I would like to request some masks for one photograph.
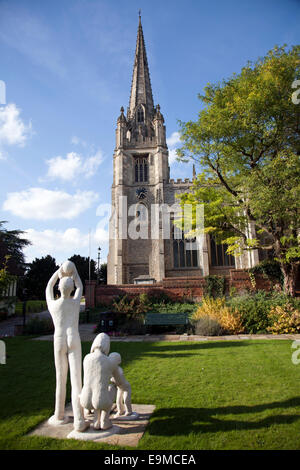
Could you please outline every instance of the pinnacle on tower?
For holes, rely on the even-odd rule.
[[[142,104],[145,108],[145,110],[151,117],[154,108],[151,84],[144,39],[140,13],[139,11],[139,21],[136,45],[136,49],[132,79],[131,92],[129,104],[129,108],[130,118],[134,115],[137,106]]]

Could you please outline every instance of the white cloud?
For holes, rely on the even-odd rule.
[[[180,136],[179,132],[173,132],[169,138],[167,138],[167,144],[169,148],[169,164],[171,165],[176,162],[177,157],[176,150],[181,142],[180,140]]]
[[[9,211],[14,215],[27,219],[47,220],[54,219],[71,219],[76,217],[90,207],[96,201],[98,196],[93,191],[78,191],[73,195],[63,191],[53,190],[49,190],[37,187],[19,192],[8,193],[7,198],[3,205],[3,209]]]
[[[82,145],[84,147],[88,146],[87,145],[87,143],[85,141],[74,135],[75,136],[72,136],[71,140],[71,144],[76,145]]]
[[[168,147],[173,147],[180,143],[180,136],[179,132],[173,132],[169,138],[167,138],[167,143]]]
[[[65,230],[66,231],[52,230],[43,230],[41,231],[30,228],[24,231],[27,239],[31,241],[32,244],[24,249],[24,253],[26,257],[26,261],[30,262],[36,257],[40,258],[41,257],[49,254],[55,258],[58,263],[62,262],[66,259],[75,254],[79,254],[82,256],[89,256],[89,252],[91,251],[91,258],[95,257],[95,253],[97,252],[97,246],[101,245],[102,250],[102,261],[104,261],[103,251],[105,252],[107,248],[108,232],[98,227],[90,233],[83,233],[77,228],[72,227]]]
[[[81,165],[81,156],[74,152],[71,152],[67,154],[66,158],[59,156],[53,158],[46,161],[48,168],[48,172],[46,177],[50,179],[54,179],[71,180],[75,178],[80,171]]]
[[[176,152],[176,148],[174,149],[169,149],[169,164],[171,165],[175,162],[176,162],[177,155]]]
[[[95,155],[87,158],[83,163],[82,167],[83,173],[87,178],[93,176],[96,172],[99,166],[103,161],[103,157],[102,153],[99,149]]]
[[[3,147],[7,146],[11,146],[15,145],[23,147],[25,144],[32,131],[31,124],[30,122],[27,126],[20,117],[20,110],[14,103],[10,103],[5,106],[0,107],[0,155],[4,155]]]
[[[65,158],[59,156],[55,157],[48,160],[46,162],[48,166],[48,171],[46,177],[47,179],[54,180],[59,179],[65,181],[71,181],[83,176],[86,178],[93,176],[96,172],[99,166],[103,161],[103,157],[102,153],[99,149],[94,155],[86,158],[84,158],[79,154],[75,152],[69,152]]]

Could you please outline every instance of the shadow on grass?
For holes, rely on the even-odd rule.
[[[232,348],[250,346],[249,342],[245,341],[244,342],[238,341],[222,341],[214,340],[216,341],[192,344],[188,343],[182,344],[164,344],[150,343],[149,352],[145,351],[147,356],[158,357],[167,359],[176,357],[180,358],[194,356],[211,349],[217,350],[216,349]]]
[[[300,409],[298,414],[281,414],[273,415],[260,419],[242,420],[232,419],[232,415],[236,415],[245,414],[249,415],[273,409],[284,409],[286,410],[300,406],[300,397],[295,397],[284,401],[248,406],[234,406],[211,408],[162,408],[154,412],[150,423],[147,428],[150,435],[165,436],[186,435],[190,433],[202,433],[225,432],[240,430],[251,430],[267,428],[273,425],[290,424],[300,420]],[[220,414],[224,419],[219,418]],[[226,414],[230,417],[228,420]]]
[[[149,342],[111,342],[110,347],[110,351],[119,352],[122,358],[122,364],[128,366],[130,362],[138,359],[142,359],[146,357],[150,357],[166,359],[171,358],[182,358],[196,356],[208,350],[212,349],[217,350],[227,348],[247,347],[251,346],[248,340],[244,341],[217,341],[198,343],[191,343],[187,342],[181,343],[173,342],[175,343]],[[92,343],[82,343],[83,356],[89,352],[90,344]]]

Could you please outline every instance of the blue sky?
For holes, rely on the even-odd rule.
[[[49,254],[59,263],[76,253],[96,259],[98,245],[102,247],[102,260],[106,259],[108,246],[106,225],[110,201],[112,178],[112,157],[115,144],[115,127],[121,106],[128,107],[138,21],[138,9],[142,10],[142,20],[155,104],[160,104],[165,120],[171,158],[171,178],[191,177],[192,171],[190,165],[175,163],[173,157],[178,141],[178,120],[196,119],[200,106],[197,94],[202,92],[208,82],[216,82],[239,72],[248,60],[254,61],[276,45],[299,45],[300,33],[300,0],[294,0],[196,0],[174,1],[166,0],[113,0],[54,0],[47,2],[40,0],[0,0],[0,80],[6,85],[6,101],[0,104],[0,165],[1,177],[0,194],[1,220],[8,220],[7,228],[25,230],[33,245],[25,251],[27,261]]]

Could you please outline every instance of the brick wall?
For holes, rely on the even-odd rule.
[[[246,289],[261,290],[267,290],[267,291],[271,289],[271,282],[267,279],[261,274],[255,274],[255,289],[252,285],[248,272],[243,270],[235,269],[230,270],[230,275],[228,284],[229,288],[232,287],[236,288],[239,291]]]
[[[104,304],[109,305],[117,296],[126,295],[130,298],[140,294],[145,293],[150,296],[159,296],[163,293],[173,300],[181,301],[185,299],[196,301],[200,301],[203,295],[205,283],[204,277],[192,277],[188,278],[164,278],[162,282],[151,285],[135,285],[131,284],[115,285],[96,285],[96,281],[86,281],[86,307],[94,307],[100,304]],[[233,269],[226,278],[226,287],[227,293],[232,286],[239,291],[247,289],[253,289],[249,275],[246,271]],[[256,286],[256,290],[271,290],[271,283],[261,275],[255,275]]]

